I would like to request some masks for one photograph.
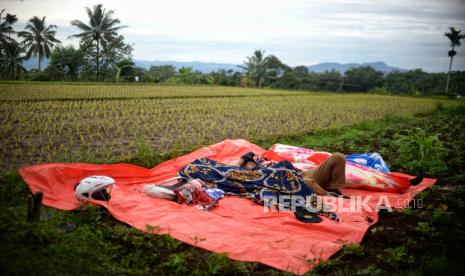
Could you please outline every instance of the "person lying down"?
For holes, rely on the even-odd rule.
[[[324,153],[326,157],[319,165],[315,165],[312,161],[307,162],[313,165],[296,168],[301,173],[304,183],[312,189],[317,195],[328,196],[343,196],[338,189],[347,188],[364,189],[378,191],[403,193],[410,185],[418,185],[423,179],[422,175],[411,179],[392,175],[384,161],[380,155],[376,153],[370,154],[355,154],[349,155],[347,159],[345,155],[336,152],[332,154]],[[272,165],[276,161],[271,161],[262,156],[257,156],[254,152],[249,152],[241,157],[237,162],[237,165],[250,170],[254,170]],[[300,156],[300,160],[297,165],[302,165],[305,159]],[[367,166],[369,162],[375,163],[375,166]],[[309,153],[307,157],[312,155]]]
[[[318,166],[309,170],[302,171],[295,168],[293,169],[300,172],[302,178],[303,184],[309,187],[312,191],[318,195],[327,196],[337,196],[341,195],[337,188],[343,188],[346,184],[346,173],[345,169],[346,163],[345,156],[340,153],[334,153]],[[253,152],[249,152],[240,158],[237,163],[238,166],[251,170],[259,169],[265,167],[269,167],[276,163],[265,159],[265,158],[257,156]]]
[[[314,207],[317,204],[315,194],[310,187],[305,184],[301,175],[290,162],[284,161],[276,163],[268,167],[252,170],[240,166],[228,165],[205,158],[201,158],[194,161],[186,166],[178,172],[178,178],[184,180],[172,185],[168,186],[161,183],[144,186],[144,191],[147,195],[174,201],[180,204],[189,204],[203,210],[211,210],[225,194],[248,198],[260,204],[266,204],[276,210],[282,210],[279,205],[279,196],[297,196],[304,201],[290,209],[300,221],[307,223],[314,223],[322,221],[318,215],[325,215],[334,220],[338,220],[337,216],[325,207],[315,210],[306,205],[309,198]],[[111,177],[93,177],[92,181],[82,180],[75,190],[79,199],[110,200],[110,193],[108,188],[112,183]]]

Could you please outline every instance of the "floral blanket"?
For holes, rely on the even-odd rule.
[[[216,161],[205,158],[200,158],[189,164],[178,172],[179,176],[189,179],[200,179],[208,183],[207,185],[213,185],[227,193],[248,197],[262,204],[265,197],[270,196],[276,197],[280,195],[298,195],[304,197],[312,195],[313,191],[304,183],[301,175],[291,163],[287,161],[282,161],[267,167],[263,167],[257,170],[249,170],[236,166],[227,165]]]

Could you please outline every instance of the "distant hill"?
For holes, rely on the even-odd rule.
[[[134,60],[137,67],[150,68],[150,66],[171,65],[177,68],[186,67],[191,67],[199,71],[206,73],[219,70],[220,69],[238,71],[243,71],[243,69],[234,64],[207,63],[201,62],[187,62],[165,61],[154,61],[138,60]],[[342,73],[354,67],[369,66],[373,67],[376,70],[381,71],[387,73],[394,71],[399,71],[404,72],[408,70],[396,67],[392,67],[381,61],[377,62],[367,63],[350,63],[346,64],[334,63],[321,63],[314,65],[308,67],[310,71],[321,73],[325,71],[330,71],[333,69]]]
[[[147,69],[151,66],[172,65],[178,69],[182,67],[191,67],[195,70],[202,71],[200,72],[207,73],[215,71],[220,69],[238,71],[244,70],[234,64],[207,63],[194,61],[192,62],[187,62],[165,61],[154,61],[138,60],[134,60],[136,66],[142,67]]]
[[[237,71],[244,71],[238,65],[232,64],[209,63],[201,62],[187,62],[165,61],[157,61],[137,60],[133,60],[136,66],[141,67],[148,69],[151,67],[149,66],[172,65],[178,69],[184,67],[191,67],[204,73],[212,72],[221,69]],[[25,62],[23,62],[23,66],[28,70],[33,69],[38,69],[38,58],[33,57]],[[41,65],[42,69],[46,68],[48,66],[49,60],[44,58]]]
[[[38,58],[33,57],[23,62],[22,66],[28,70],[33,69],[37,69],[38,67]],[[47,59],[43,59],[41,63],[41,68],[44,69],[48,66],[49,60]]]
[[[378,62],[366,63],[358,64],[360,63],[350,63],[346,64],[334,63],[321,63],[314,65],[308,67],[310,72],[311,71],[321,73],[325,71],[329,71],[333,70],[333,69],[342,73],[342,74],[346,72],[348,70],[355,67],[370,66],[376,70],[381,71],[385,73],[388,73],[394,71],[399,71],[403,72],[407,71],[406,69],[402,69],[397,67],[392,67],[381,61]]]
[[[192,62],[163,61],[154,61],[140,60],[134,59],[136,66],[148,69],[152,66],[171,65],[178,69],[182,67],[191,67],[196,70],[206,73],[216,71],[220,69],[238,71],[242,71],[244,70],[235,64],[219,63],[211,63],[194,61]],[[342,73],[354,67],[370,66],[377,70],[387,73],[396,70],[403,72],[407,71],[407,70],[400,68],[388,66],[386,63],[379,61],[380,62],[364,63],[361,64],[357,63],[339,64],[341,63],[321,63],[314,65],[308,66],[309,70],[314,72],[321,73],[325,71],[330,71],[333,69]],[[31,58],[23,63],[23,66],[28,70],[35,68],[37,68],[38,62],[38,58]],[[42,61],[42,69],[46,68],[49,62],[47,59]]]

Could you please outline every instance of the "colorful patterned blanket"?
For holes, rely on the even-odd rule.
[[[409,178],[402,174],[396,173],[386,173],[373,168],[364,166],[351,162],[347,162],[346,167],[346,179],[348,188],[353,188],[374,191],[397,193],[404,193],[410,186]],[[261,155],[270,160],[279,161],[286,160],[293,163],[295,167],[304,170],[308,170],[317,166],[329,157],[331,153],[298,147],[279,144],[274,144],[269,150]]]

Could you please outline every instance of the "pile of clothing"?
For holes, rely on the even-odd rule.
[[[197,208],[203,210],[209,210],[215,206],[220,199],[224,197],[225,192],[221,189],[210,187],[203,181],[199,179],[192,179],[186,182],[181,181],[174,185],[168,186],[150,184],[144,186],[144,192],[150,196],[172,200],[180,204],[184,204],[193,205]]]

